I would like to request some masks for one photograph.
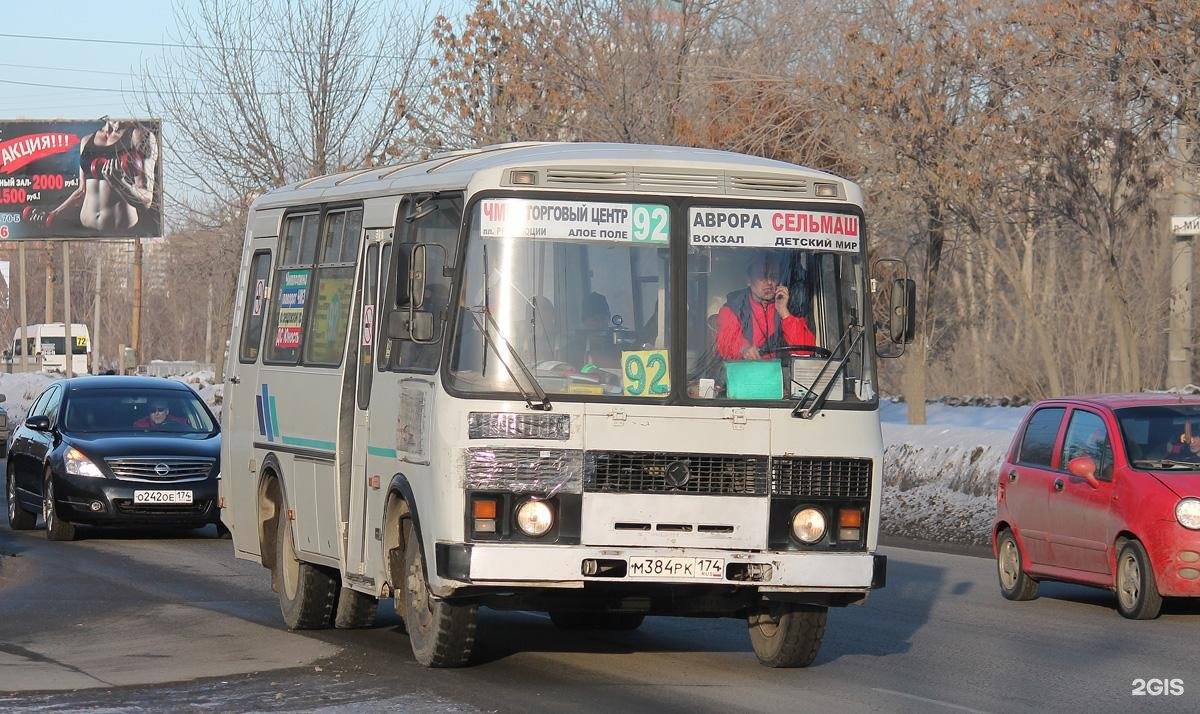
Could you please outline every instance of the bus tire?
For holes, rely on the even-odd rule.
[[[760,663],[768,667],[781,668],[804,667],[813,662],[820,648],[827,621],[827,607],[789,603],[763,602],[749,613],[747,620],[752,647]]]
[[[642,613],[592,611],[550,610],[548,614],[552,622],[557,628],[565,630],[593,630],[626,631],[634,630],[640,627],[646,616]]]
[[[415,659],[423,666],[434,668],[460,667],[468,663],[472,655],[476,624],[477,606],[473,604],[455,604],[433,597],[429,590],[423,561],[411,518],[402,520],[404,540],[404,569],[400,592],[402,614]]]
[[[337,592],[337,578],[322,567],[298,560],[286,508],[280,508],[277,523],[275,572],[273,574],[277,580],[280,604],[285,624],[289,630],[326,628],[330,624]]]
[[[338,629],[353,629],[369,627],[374,624],[379,602],[377,598],[343,586],[339,589],[333,615],[333,626]]]

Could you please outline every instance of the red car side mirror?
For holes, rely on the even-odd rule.
[[[1095,488],[1099,488],[1099,482],[1095,475],[1097,468],[1097,464],[1091,457],[1085,456],[1079,456],[1070,460],[1068,464],[1068,471],[1073,475],[1087,481],[1089,485]]]

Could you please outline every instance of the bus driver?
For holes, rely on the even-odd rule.
[[[717,352],[723,360],[759,360],[771,356],[773,350],[785,345],[816,345],[816,338],[804,317],[792,314],[788,306],[790,292],[787,286],[780,284],[778,266],[769,260],[768,256],[761,253],[752,258],[746,269],[747,287],[728,294],[725,304],[718,313],[716,343]]]

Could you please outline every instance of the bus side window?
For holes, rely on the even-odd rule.
[[[310,295],[313,307],[304,329],[304,364],[335,366],[341,364],[346,342],[351,304],[353,300],[353,284],[359,247],[362,237],[362,208],[349,210],[331,210],[326,214],[317,267]]]
[[[454,265],[463,209],[461,196],[431,199],[434,205],[424,207],[418,213],[419,217],[410,224],[401,223],[400,230],[403,239],[393,253],[410,255],[415,244],[429,244],[439,246],[444,250],[426,250],[427,259],[424,291],[422,295],[413,297],[419,311],[433,313],[435,334],[442,334],[452,285],[451,278],[444,276],[444,267]],[[406,340],[386,340],[384,350],[388,357],[387,368],[425,372],[435,372],[442,347],[441,340],[432,344],[420,344]],[[400,273],[392,264],[389,279],[389,292],[393,297],[389,304],[391,309],[408,308],[407,288],[409,275]]]
[[[271,294],[268,334],[263,356],[264,363],[294,364],[298,362],[299,350],[307,305],[311,303],[309,296],[311,284],[319,215],[315,212],[287,216],[279,253],[282,257],[276,267]]]
[[[239,357],[242,362],[251,363],[257,360],[260,349],[263,324],[266,309],[267,285],[271,260],[270,250],[257,251],[252,258],[246,294],[246,303],[243,316],[241,341]]]

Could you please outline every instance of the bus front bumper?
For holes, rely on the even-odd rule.
[[[652,583],[741,586],[754,587],[763,592],[860,592],[884,587],[886,580],[886,556],[867,552],[735,552],[706,549],[646,548],[610,548],[586,546],[547,546],[512,544],[489,544],[436,543],[436,571],[441,578],[477,586],[520,587],[583,587],[588,581],[625,584]]]

